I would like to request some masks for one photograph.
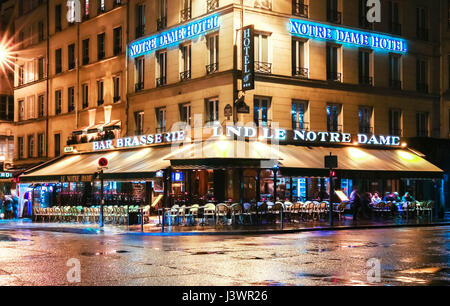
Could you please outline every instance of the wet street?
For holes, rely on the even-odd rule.
[[[86,235],[37,231],[0,231],[0,285],[215,285],[450,285],[450,227],[427,227],[391,229],[330,231],[279,235],[241,236],[170,236]],[[68,283],[67,273],[72,266],[67,266],[68,261],[73,258],[80,263],[81,283]],[[376,270],[376,263],[380,263],[380,269]],[[372,277],[376,275],[379,270],[379,279]]]

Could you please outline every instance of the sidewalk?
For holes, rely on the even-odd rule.
[[[157,217],[153,217],[148,224],[144,225],[144,230],[142,233],[140,225],[114,225],[106,224],[102,231],[98,224],[68,223],[61,223],[53,222],[49,223],[37,222],[33,222],[29,219],[9,220],[0,220],[0,230],[31,230],[83,234],[101,234],[112,235],[119,234],[136,235],[159,236],[180,236],[203,235],[247,235],[270,234],[291,233],[313,231],[363,229],[389,228],[402,227],[416,227],[441,226],[450,225],[450,214],[447,213],[443,219],[429,219],[428,217],[416,218],[407,220],[398,218],[385,219],[361,220],[354,224],[351,215],[345,215],[341,221],[336,220],[331,227],[327,221],[306,221],[291,223],[285,223],[282,229],[280,224],[248,225],[213,225],[211,220],[209,225],[197,225],[193,226],[173,225],[166,225],[164,233],[161,232],[161,227],[158,223]]]

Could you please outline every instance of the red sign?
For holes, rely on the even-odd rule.
[[[107,159],[103,157],[99,159],[98,164],[100,167],[104,167],[108,166],[108,159]]]

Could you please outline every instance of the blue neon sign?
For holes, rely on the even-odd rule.
[[[340,27],[338,27],[316,23],[304,20],[290,19],[289,22],[289,31],[292,35],[337,42],[350,45],[377,49],[392,52],[399,52],[404,53],[408,52],[406,40],[399,38],[370,32],[366,32]]]
[[[129,48],[129,55],[133,58],[161,49],[180,43],[185,40],[191,39],[199,35],[203,35],[208,32],[219,28],[218,14],[209,16],[200,20],[192,22],[182,26],[157,34],[132,43]]]

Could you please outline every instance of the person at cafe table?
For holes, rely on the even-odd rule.
[[[406,192],[402,198],[402,202],[414,202],[415,200],[410,194],[409,192]]]
[[[372,205],[376,205],[382,201],[383,200],[379,197],[379,193],[377,192],[375,192],[371,199],[371,203]]]

